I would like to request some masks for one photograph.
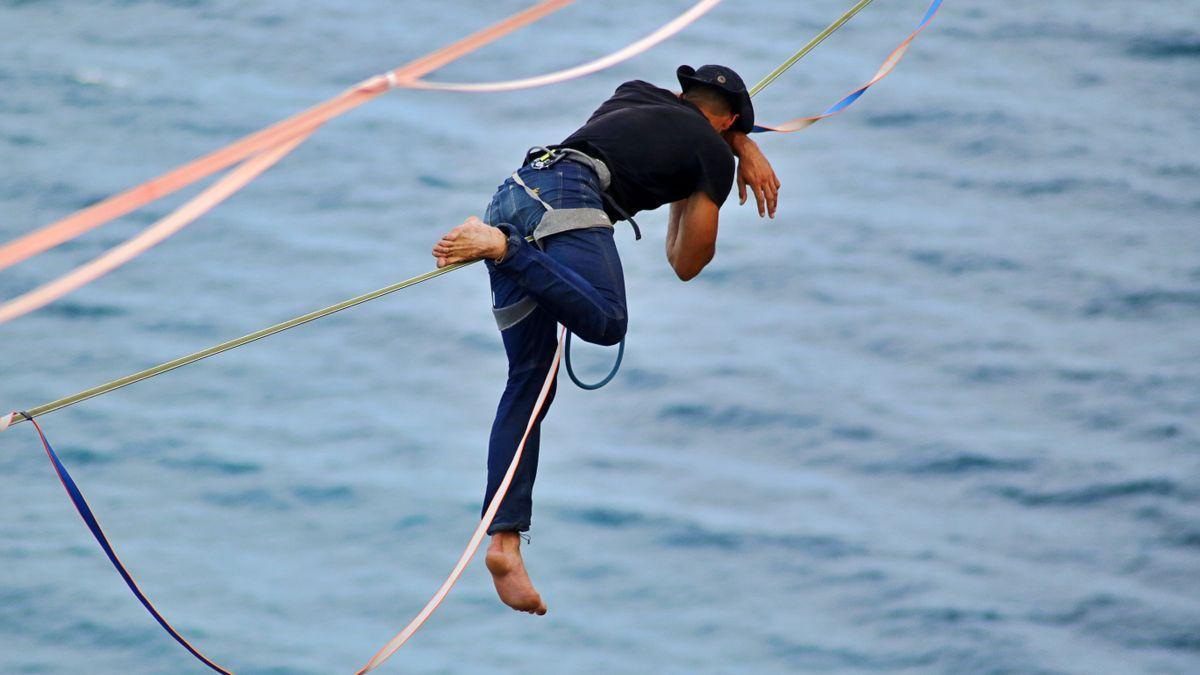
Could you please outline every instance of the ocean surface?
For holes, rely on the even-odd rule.
[[[717,258],[695,282],[678,283],[662,255],[665,211],[642,214],[643,242],[618,227],[632,310],[625,367],[613,385],[592,394],[563,383],[545,429],[528,566],[551,611],[538,619],[502,607],[478,558],[434,618],[380,673],[1200,673],[1200,20],[1196,0],[1018,2],[949,2],[893,74],[842,115],[797,134],[759,138],[784,183],[777,219],[760,220],[751,206],[725,205]],[[215,660],[243,674],[351,673],[416,613],[449,571],[477,521],[488,431],[506,370],[482,268],[473,268],[43,418],[125,562],[166,615]],[[429,248],[443,230],[482,209],[529,145],[560,141],[621,81],[641,77],[671,87],[676,64],[728,63],[755,81],[847,7],[846,1],[730,0],[675,39],[618,68],[555,87],[500,95],[395,92],[336,121],[242,193],[142,258],[48,308],[0,327],[0,408],[27,408],[430,269]],[[528,6],[529,1],[2,1],[0,12],[0,241],[39,227]],[[0,435],[0,673],[207,673],[169,639],[129,594],[73,511],[27,424]],[[446,81],[508,79],[581,63],[638,38],[690,6],[689,0],[580,3],[435,74]],[[775,122],[818,112],[869,76],[926,10],[922,0],[878,1],[757,99],[760,119]],[[0,274],[0,297],[13,297],[122,242],[190,194],[168,199]],[[584,345],[575,351],[587,378],[603,373],[613,352]]]

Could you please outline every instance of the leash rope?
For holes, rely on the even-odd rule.
[[[575,385],[584,390],[597,390],[605,386],[615,378],[621,366],[625,350],[626,338],[623,336],[618,346],[617,355],[608,374],[595,383],[584,383],[575,373],[572,365],[571,352],[571,343],[572,333],[568,330],[565,341],[565,363],[568,376]]]

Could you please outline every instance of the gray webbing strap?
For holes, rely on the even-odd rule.
[[[542,204],[546,211],[533,233],[534,241],[540,244],[541,240],[548,236],[574,230],[595,227],[614,227],[604,210],[592,208],[580,208],[556,209],[542,199],[538,191],[528,186],[516,171],[511,177],[530,197]]]
[[[501,331],[506,330],[518,324],[530,315],[537,307],[536,301],[530,296],[525,296],[524,298],[508,306],[499,308],[493,308],[493,312],[498,326]]]
[[[541,203],[548,212],[555,210],[552,206],[543,200],[537,190],[529,187],[520,177],[517,172],[513,172],[511,176],[515,183],[524,189],[525,192],[532,198]]]
[[[596,227],[603,227],[614,228],[608,216],[603,210],[592,208],[570,208],[550,211],[543,216],[533,233],[535,241],[540,241],[546,237],[568,231]]]

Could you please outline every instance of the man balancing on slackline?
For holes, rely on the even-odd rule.
[[[626,335],[627,317],[623,272],[613,237],[613,222],[670,203],[665,256],[681,281],[695,277],[714,257],[719,211],[734,183],[734,154],[740,158],[737,174],[741,203],[745,202],[747,185],[755,195],[760,216],[774,216],[780,182],[758,146],[745,135],[754,127],[751,99],[741,78],[728,67],[708,65],[697,70],[683,65],[677,70],[682,95],[639,81],[625,82],[598,108],[585,125],[558,145],[530,150],[523,166],[499,187],[482,220],[473,216],[447,233],[433,248],[438,267],[483,258],[489,271],[495,313],[508,359],[508,379],[490,435],[485,511],[511,462],[556,353],[555,327],[558,322],[586,342],[614,346]],[[510,488],[487,532],[493,536],[485,559],[501,600],[516,610],[544,615],[547,608],[529,579],[520,554],[520,533],[529,529],[539,446],[540,417],[532,430]]]

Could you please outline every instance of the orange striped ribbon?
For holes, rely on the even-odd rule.
[[[545,0],[538,4],[461,40],[384,74],[370,78],[335,97],[146,182],[110,197],[0,247],[0,270],[8,267],[93,229],[254,155],[270,150],[302,134],[311,133],[322,124],[377,97],[399,83],[431,72],[506,35],[570,4],[575,0]]]

